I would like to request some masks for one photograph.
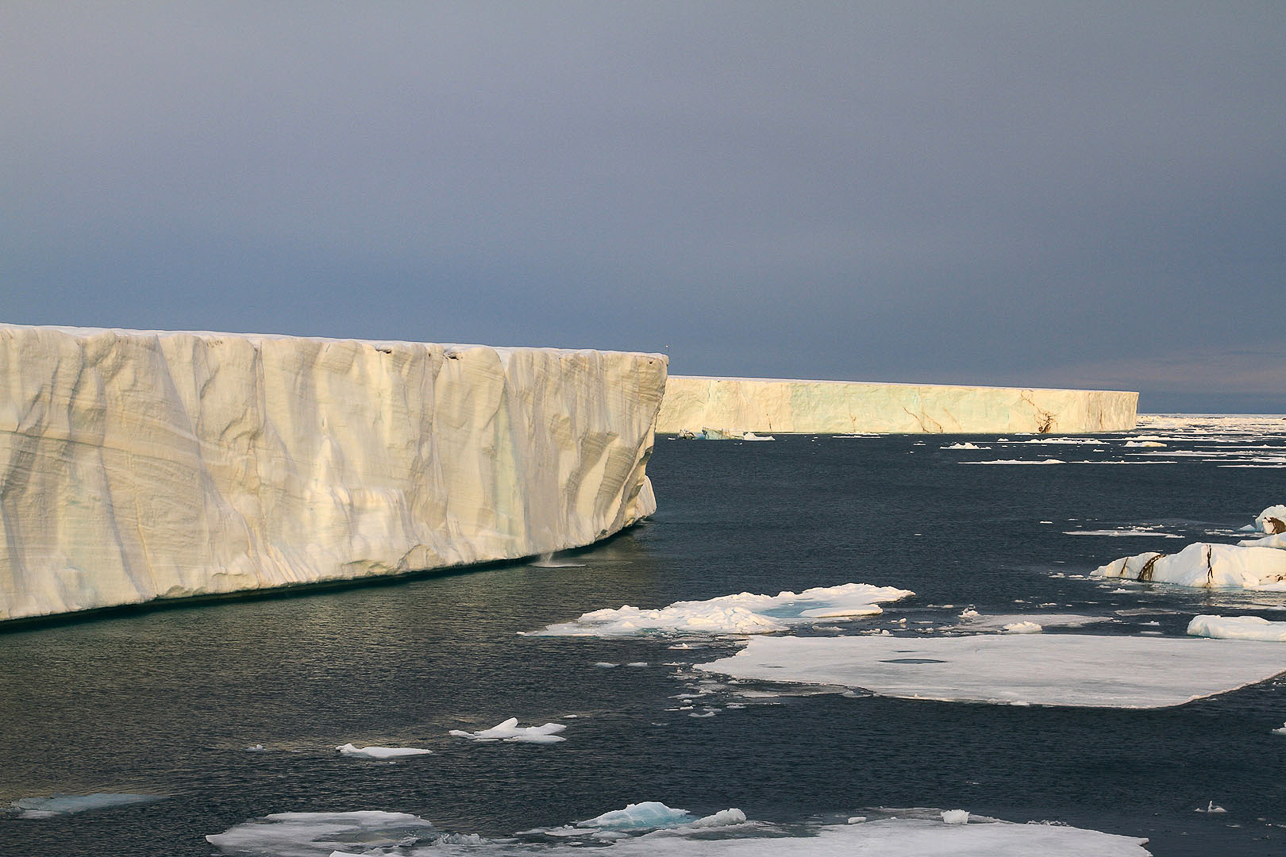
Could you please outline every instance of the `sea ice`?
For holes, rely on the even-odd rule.
[[[1021,621],[1007,624],[1003,626],[1003,632],[1011,634],[1035,634],[1043,632],[1043,626],[1035,622],[1029,621]]]
[[[11,803],[11,808],[19,818],[32,819],[48,818],[87,811],[108,809],[123,806],[150,803],[164,799],[165,796],[123,793],[94,793],[85,795],[56,794],[50,797],[33,797],[21,798]]]
[[[1255,518],[1254,526],[1257,530],[1271,535],[1286,532],[1286,505],[1274,505],[1266,508]]]
[[[635,804],[628,804],[624,809],[610,811],[589,820],[576,822],[576,826],[581,827],[618,830],[650,830],[683,826],[698,821],[697,817],[682,809],[671,808],[659,801],[648,801]]]
[[[914,595],[912,591],[849,582],[840,586],[811,588],[801,593],[784,591],[775,596],[747,593],[723,596],[703,601],[681,601],[660,609],[645,610],[630,606],[587,612],[574,622],[550,625],[542,631],[530,632],[530,636],[589,636],[610,637],[675,634],[763,634],[783,631],[792,626],[813,623],[818,620],[881,614],[879,603],[894,601]]]
[[[1128,708],[1153,708],[1179,705],[1262,681],[1286,671],[1286,648],[1272,643],[1179,638],[1036,634],[917,638],[872,636],[836,637],[754,637],[738,654],[697,667],[708,672],[769,682],[833,685],[866,690],[891,697],[948,701]]]
[[[1280,549],[1286,549],[1286,533],[1281,533],[1253,539],[1245,539],[1238,542],[1238,546],[1249,547],[1260,547]]]
[[[1187,546],[1176,554],[1149,552],[1119,559],[1098,568],[1092,572],[1092,576],[1125,578],[1148,582],[1161,582],[1215,589],[1240,589],[1286,591],[1286,551],[1263,547],[1248,547],[1197,542]]]
[[[947,626],[944,630],[966,630],[970,632],[987,631],[1004,631],[1012,633],[1011,627],[1035,626],[1036,630],[1046,627],[1059,627],[1074,628],[1102,622],[1111,621],[1111,617],[1076,614],[1063,614],[1047,613],[984,615],[972,609],[960,613],[961,622],[953,626]]]
[[[462,730],[450,730],[450,735],[469,739],[480,742],[491,742],[498,741],[547,744],[562,742],[567,739],[555,734],[566,730],[565,724],[547,723],[540,726],[519,727],[517,718],[509,718],[496,726],[476,732],[470,732]]]
[[[949,810],[941,812],[942,821],[947,824],[964,824],[968,823],[970,816],[969,812],[962,810]]]
[[[1227,617],[1212,615],[1198,615],[1191,620],[1187,629],[1188,635],[1223,639],[1250,640],[1269,642],[1286,642],[1286,622],[1271,622],[1261,617],[1251,616]]]
[[[369,746],[361,749],[350,742],[336,747],[341,754],[346,756],[377,759],[384,759],[431,754],[432,750],[408,747],[391,747]]]
[[[1042,460],[1021,460],[1015,459],[995,460],[973,461],[963,461],[958,463],[968,465],[1053,465],[1066,463],[1065,461],[1053,458],[1049,458]]]
[[[206,840],[224,855],[270,855],[274,857],[327,857],[336,851],[342,853],[369,853],[373,849],[395,847],[409,839],[414,843],[434,829],[430,822],[412,814],[376,811],[356,811],[352,812],[291,812],[271,814],[263,818],[237,825],[220,834],[207,835]]]

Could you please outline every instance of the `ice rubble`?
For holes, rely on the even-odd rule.
[[[267,857],[345,857],[357,854],[398,854],[407,857],[428,857],[444,853],[442,845],[468,845],[468,854],[495,855],[527,854],[560,857],[583,853],[586,845],[597,844],[616,857],[684,857],[697,853],[711,857],[843,857],[856,853],[885,857],[921,857],[933,854],[985,857],[1147,857],[1146,840],[1055,824],[1019,824],[971,817],[967,811],[912,812],[913,817],[892,817],[869,821],[858,815],[847,824],[815,824],[790,830],[762,823],[747,822],[740,810],[731,809],[700,819],[656,802],[644,802],[616,813],[652,806],[658,825],[537,829],[504,841],[490,842],[481,837],[437,832],[429,822],[411,814],[382,812],[319,813],[280,813],[239,825],[205,839],[222,854]]]
[[[832,587],[814,587],[799,593],[784,591],[775,596],[747,593],[717,597],[704,601],[680,601],[660,609],[642,609],[630,606],[587,612],[572,622],[549,625],[543,631],[529,632],[534,636],[583,636],[616,637],[643,635],[686,634],[710,635],[729,634],[761,634],[785,631],[791,627],[820,621],[881,614],[879,604],[913,596],[912,591],[859,583],[849,583]]]
[[[47,818],[83,812],[150,803],[164,799],[163,795],[152,795],[125,793],[96,793],[85,795],[56,794],[50,797],[31,797],[21,798],[11,803],[10,810],[20,818],[31,819]]]
[[[558,734],[566,729],[566,725],[554,723],[546,723],[540,726],[519,727],[517,718],[509,718],[496,726],[475,732],[470,732],[463,730],[450,730],[449,734],[479,742],[490,742],[499,741],[544,744],[551,744],[567,740]]]
[[[431,754],[432,750],[408,747],[392,747],[370,746],[360,749],[350,742],[336,747],[339,753],[346,756],[384,760],[388,759]]]
[[[1222,639],[1251,640],[1269,642],[1286,642],[1286,622],[1272,622],[1260,617],[1250,616],[1227,617],[1215,615],[1198,615],[1191,620],[1187,629],[1188,635]]]
[[[947,701],[1129,708],[1167,707],[1226,692],[1273,677],[1286,670],[1286,647],[1270,643],[1179,638],[1078,635],[1004,635],[927,638],[871,636],[841,637],[754,637],[736,655],[698,666],[701,670],[743,679],[859,688],[886,696]]]
[[[656,504],[644,472],[666,378],[666,357],[653,354],[344,340],[190,332],[155,332],[0,325],[0,466],[8,475],[0,518],[0,620],[178,598],[383,575],[536,555],[590,544],[652,513]]]

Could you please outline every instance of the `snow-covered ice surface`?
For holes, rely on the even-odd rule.
[[[539,726],[519,727],[517,718],[510,718],[493,727],[473,732],[462,730],[450,730],[449,734],[479,742],[493,742],[498,741],[543,744],[559,743],[567,739],[558,734],[567,728],[564,724],[548,723]]]
[[[1229,617],[1214,615],[1197,615],[1189,624],[1187,630],[1188,635],[1222,639],[1251,640],[1269,642],[1286,642],[1286,622],[1274,622],[1257,616],[1245,616]]]
[[[393,747],[371,746],[360,748],[351,743],[347,743],[336,747],[337,751],[345,756],[383,760],[396,758],[431,754],[433,750],[409,747]]]
[[[602,853],[619,857],[689,857],[693,855],[744,857],[845,857],[856,854],[874,857],[928,857],[935,854],[974,857],[1147,857],[1146,840],[1062,825],[1039,823],[1020,824],[974,817],[964,810],[899,810],[897,816],[878,810],[870,814],[886,816],[850,823],[817,823],[787,827],[748,820],[740,810],[729,809],[701,818],[658,802],[642,802],[569,827],[528,830],[502,840],[488,840],[474,835],[441,832],[419,816],[394,812],[278,813],[205,837],[221,854],[233,857],[345,857],[359,854],[410,857],[441,855],[548,855],[554,857],[584,853],[587,846],[606,849]]]
[[[0,508],[0,621],[151,601],[389,575],[530,556],[591,544],[653,513],[656,504],[644,472],[666,375],[666,357],[657,354],[366,341],[194,332],[157,332],[0,325],[0,455],[6,501]]]
[[[1152,708],[1174,706],[1260,682],[1286,671],[1286,647],[1268,643],[1214,640],[1062,634],[1058,635],[987,635],[956,637],[914,638],[875,636],[815,638],[756,637],[736,655],[698,666],[701,670],[745,680],[820,684],[862,689],[892,697],[963,702],[1129,708]]]
[[[1272,591],[1286,591],[1286,551],[1275,548],[1216,544],[1199,542],[1190,544],[1175,554],[1148,552],[1118,559],[1094,570],[1093,576],[1109,578],[1123,578],[1146,582],[1158,582],[1213,589],[1238,589]]]
[[[681,601],[659,609],[641,609],[627,605],[583,613],[577,621],[550,625],[541,631],[529,632],[533,636],[584,636],[617,637],[652,635],[692,635],[761,634],[785,631],[791,627],[852,617],[878,615],[883,611],[879,605],[913,596],[909,590],[858,583],[850,583],[832,587],[814,587],[799,593],[784,591],[775,596],[747,593],[716,597],[705,601]]]
[[[21,798],[11,803],[9,810],[19,818],[32,819],[50,818],[90,811],[105,810],[120,807],[151,803],[165,798],[160,795],[154,795],[123,793],[95,793],[84,795],[57,794],[49,797],[31,797]]]

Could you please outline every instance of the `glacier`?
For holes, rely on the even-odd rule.
[[[748,432],[838,434],[863,432],[969,434],[1024,432],[1044,434],[1111,432],[1134,429],[1137,416],[1138,392],[773,379],[687,376],[670,375],[656,430],[667,435],[711,429],[734,436]]]
[[[0,325],[0,621],[154,601],[375,577],[539,555],[589,545],[651,514],[656,503],[645,471],[667,374],[667,358],[657,354],[212,333]]]

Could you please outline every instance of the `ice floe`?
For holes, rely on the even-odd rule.
[[[959,442],[940,447],[944,450],[987,450],[992,448],[990,447],[977,445],[971,442]]]
[[[1146,857],[1145,840],[1057,824],[1039,823],[1020,824],[976,817],[963,810],[899,812],[899,816],[867,820],[866,816],[852,816],[847,823],[812,824],[790,828],[759,822],[747,822],[741,810],[731,809],[700,819],[657,802],[645,802],[572,826],[529,830],[502,841],[489,841],[476,836],[437,832],[428,821],[410,814],[381,812],[318,813],[280,813],[236,826],[223,833],[205,837],[221,854],[272,857],[342,857],[359,854],[398,854],[404,857],[429,857],[445,853],[442,846],[467,845],[469,855],[533,854],[566,857],[597,845],[616,857],[687,857],[692,854],[725,857],[839,857],[857,853],[883,857],[917,857],[947,854],[972,857]],[[654,811],[653,825],[643,816]]]
[[[1286,622],[1272,622],[1260,617],[1250,616],[1227,617],[1215,615],[1198,615],[1191,620],[1187,629],[1188,635],[1223,639],[1250,640],[1269,642],[1286,642]]]
[[[1197,542],[1174,554],[1148,552],[1118,559],[1096,569],[1091,575],[1098,577],[1124,578],[1147,582],[1161,582],[1214,589],[1237,589],[1286,591],[1286,550],[1263,547],[1248,547]]]
[[[21,798],[11,803],[10,808],[13,814],[20,818],[31,819],[49,818],[88,811],[103,810],[126,806],[150,803],[164,799],[163,795],[154,795],[123,793],[94,793],[85,795],[58,794],[48,797],[31,797]]]
[[[347,743],[336,747],[339,753],[346,756],[384,760],[394,758],[431,754],[433,750],[409,747],[393,747],[371,746],[360,748],[351,743]]]
[[[1064,535],[1087,536],[1125,537],[1153,537],[1175,539],[1183,538],[1179,535],[1161,532],[1145,528],[1126,528],[1122,529],[1084,530],[1064,531]]]
[[[1254,526],[1256,530],[1272,535],[1286,532],[1286,505],[1274,505],[1264,509],[1255,519]]]
[[[982,615],[971,608],[960,613],[960,624],[944,628],[949,631],[962,630],[973,633],[981,631],[1001,631],[1012,632],[1012,628],[1024,628],[1035,626],[1032,632],[1047,627],[1075,628],[1102,622],[1111,621],[1110,617],[1079,614],[1061,614],[1049,613]]]
[[[1168,707],[1227,692],[1286,672],[1286,647],[1271,643],[1183,638],[1076,635],[1013,634],[923,638],[871,636],[831,637],[754,637],[736,655],[698,666],[701,670],[742,679],[861,688],[885,696],[946,701],[1129,708]]]
[[[784,591],[775,596],[747,593],[723,596],[703,601],[680,601],[660,609],[642,609],[631,606],[587,612],[572,622],[550,625],[542,631],[529,632],[529,636],[578,636],[621,637],[643,635],[697,634],[702,635],[775,633],[818,621],[881,614],[880,604],[913,596],[912,591],[859,583],[849,583],[837,586],[812,588],[799,593]]]
[[[993,460],[971,461],[961,461],[960,464],[967,465],[1050,465],[1065,464],[1066,462],[1062,460],[1053,458],[1048,458],[1041,460],[1031,460],[1009,459]]]
[[[509,718],[496,726],[475,732],[460,730],[450,730],[450,735],[480,742],[493,742],[497,741],[546,744],[562,742],[567,739],[557,734],[567,729],[564,724],[548,723],[539,726],[519,727],[517,718]]]

